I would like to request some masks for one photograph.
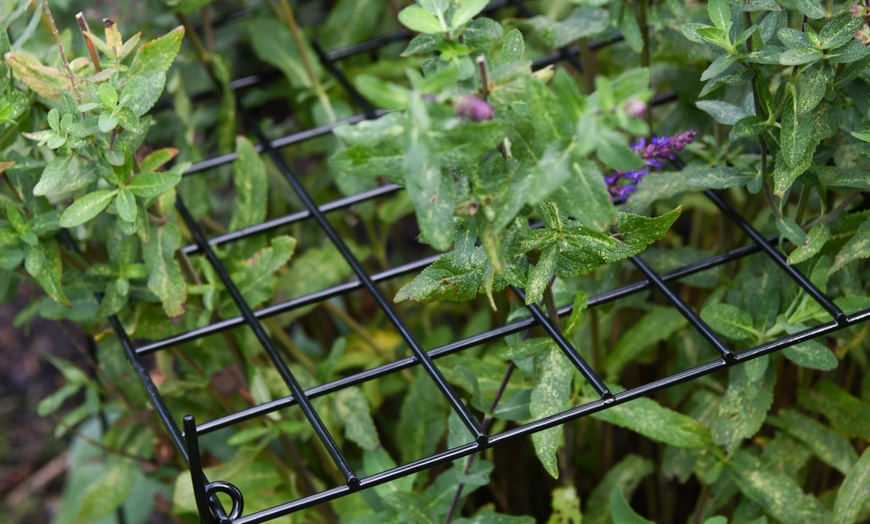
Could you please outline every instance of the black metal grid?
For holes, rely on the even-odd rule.
[[[438,259],[435,255],[369,275],[327,219],[328,213],[397,192],[402,188],[391,184],[317,206],[278,150],[331,132],[336,125],[375,118],[384,113],[371,107],[339,68],[338,61],[411,36],[410,31],[402,30],[344,49],[326,52],[315,41],[312,45],[323,64],[363,110],[361,115],[273,140],[267,138],[249,113],[241,106],[239,112],[258,138],[257,151],[269,156],[305,206],[302,210],[246,229],[207,239],[180,196],[176,207],[196,242],[183,248],[187,254],[204,254],[238,307],[242,315],[154,342],[136,345],[115,316],[109,320],[159,416],[191,471],[197,507],[203,522],[260,523],[473,454],[512,439],[520,438],[779,350],[860,323],[870,318],[870,309],[847,316],[801,272],[788,264],[775,246],[777,237],[765,238],[714,191],[705,191],[706,197],[735,225],[751,239],[751,243],[664,273],[656,273],[639,255],[630,259],[645,278],[589,298],[589,309],[653,289],[659,291],[718,352],[717,358],[687,370],[614,394],[537,305],[528,306],[531,317],[426,351],[399,317],[376,284],[419,270]],[[312,399],[416,366],[422,367],[466,426],[472,442],[361,478],[355,473],[311,403]],[[494,434],[488,434],[434,365],[433,360],[537,326],[541,326],[599,395],[598,400]],[[227,480],[208,481],[203,472],[198,439],[202,436],[297,404],[346,482],[342,485],[243,516],[243,494]],[[197,424],[192,415],[185,415],[181,428],[148,373],[142,358],[157,351],[243,325],[249,326],[291,392],[288,396]],[[764,254],[825,309],[833,318],[828,322],[737,353],[728,347],[667,284],[686,277],[758,253]],[[260,320],[362,289],[369,292],[414,355],[304,390],[265,332]],[[213,248],[308,219],[313,219],[351,267],[357,279],[255,311],[246,303]],[[564,60],[583,70],[577,46],[563,48],[533,62],[537,69]],[[233,152],[197,163],[186,172],[188,177],[231,162],[237,157]],[[533,14],[518,0],[502,0],[490,3],[489,11],[512,4],[525,16]],[[264,74],[238,80],[231,86],[239,90],[266,80],[272,75]],[[217,492],[229,495],[233,506],[228,513],[216,497]],[[662,94],[653,100],[654,105],[670,102],[676,97]],[[571,313],[571,305],[558,309],[560,317]],[[192,98],[207,99],[210,93],[199,93]],[[511,289],[522,298],[523,290]],[[593,44],[594,49],[611,42]]]

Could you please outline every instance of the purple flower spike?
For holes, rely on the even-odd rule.
[[[492,119],[494,111],[492,107],[485,100],[470,94],[464,96],[457,104],[455,108],[455,115],[462,118],[477,122]]]
[[[652,169],[661,169],[664,165],[665,160],[674,159],[676,151],[682,151],[686,146],[694,141],[696,134],[695,130],[689,130],[672,137],[653,137],[647,146],[645,139],[640,138],[630,146],[637,155],[643,158],[645,164]],[[650,173],[650,169],[644,169],[626,172],[618,171],[612,174],[603,176],[609,193],[613,201],[624,201],[628,196],[636,191],[637,185],[643,177]]]

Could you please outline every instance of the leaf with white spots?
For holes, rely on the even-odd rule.
[[[536,357],[536,380],[531,392],[530,412],[533,419],[541,419],[561,412],[568,408],[568,402],[571,392],[571,384],[574,373],[574,368],[566,362],[562,352],[552,344],[548,351],[540,354]],[[533,433],[532,438],[537,456],[548,473],[554,478],[559,478],[557,454],[564,429],[560,426]]]

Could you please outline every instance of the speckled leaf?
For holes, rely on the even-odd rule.
[[[797,364],[807,368],[825,371],[829,371],[836,368],[839,363],[837,356],[830,350],[817,340],[808,340],[784,349],[783,354],[786,358]],[[785,328],[790,335],[806,329],[806,325],[790,325],[786,324]],[[823,272],[825,268],[821,268]]]
[[[780,412],[778,416],[769,416],[767,422],[771,425],[789,434],[802,442],[807,446],[823,461],[846,475],[858,459],[858,455],[850,442],[840,434],[814,419],[807,416],[797,410],[789,409]]]
[[[727,125],[734,125],[741,119],[748,115],[745,109],[739,106],[727,102],[716,100],[701,100],[696,102],[696,106],[710,115],[719,123]]]
[[[253,256],[238,263],[238,270],[233,273],[233,278],[240,292],[251,307],[255,307],[272,298],[276,283],[275,273],[286,265],[295,251],[296,240],[285,235],[273,238],[269,247],[264,248],[256,252]],[[226,306],[231,304],[228,298]]]
[[[501,54],[497,62],[499,64],[506,64],[521,61],[523,57],[525,48],[522,34],[518,29],[514,28],[506,34],[504,42],[501,50]]]
[[[821,224],[817,224],[811,228],[809,232],[806,234],[804,243],[795,248],[788,256],[787,262],[792,265],[800,263],[809,259],[821,250],[829,238],[831,231],[830,227]]]
[[[778,59],[780,65],[792,66],[805,64],[819,60],[823,57],[822,52],[812,47],[797,47],[784,50],[779,56]]]
[[[394,183],[404,184],[405,149],[391,145],[370,146],[364,145],[354,145],[341,151],[331,158],[331,162],[337,169],[354,175],[374,178],[383,177]]]
[[[711,440],[710,430],[705,426],[687,416],[662,406],[652,399],[644,397],[592,414],[594,418],[631,430],[653,440],[678,447],[688,448],[701,447],[710,444]]]
[[[263,221],[266,215],[268,199],[268,183],[265,165],[257,153],[252,143],[244,137],[238,136],[236,140],[236,151],[238,156],[233,165],[233,182],[236,193],[234,201],[234,208],[229,230],[236,231],[255,225]]]
[[[585,315],[585,312],[588,306],[588,295],[583,289],[576,291],[570,316],[564,326],[564,332],[567,337],[572,336],[575,331],[579,328]]]
[[[786,474],[772,472],[756,457],[744,451],[737,451],[730,458],[726,464],[730,475],[740,491],[749,499],[760,505],[768,515],[782,522],[811,524],[831,521],[831,514],[811,495],[806,495],[792,477]]]
[[[587,501],[586,510],[582,524],[609,524],[613,522],[610,513],[609,498],[614,486],[620,486],[629,498],[642,480],[655,471],[652,461],[634,454],[629,454],[611,468],[605,475],[602,481],[595,487]]]
[[[137,463],[128,459],[120,457],[112,457],[99,477],[85,488],[82,497],[80,508],[75,519],[75,523],[87,523],[110,516],[129,498],[136,483],[140,476]]]
[[[727,0],[711,0],[707,3],[708,14],[715,27],[726,31],[730,28],[731,22],[731,7]]]
[[[714,443],[726,446],[729,452],[734,450],[743,439],[753,437],[761,427],[772,404],[773,398],[773,389],[776,379],[776,375],[772,366],[767,366],[763,378],[758,381],[751,381],[748,376],[743,366],[736,366],[731,368],[729,376],[729,385],[725,395],[722,400],[717,415],[710,427]]]
[[[643,212],[654,202],[672,197],[685,192],[690,192],[708,189],[721,189],[743,185],[750,181],[754,175],[741,172],[739,168],[733,167],[705,167],[695,168],[691,167],[679,172],[654,172],[642,178],[637,190],[624,205],[623,209],[632,212]]]
[[[654,524],[653,522],[642,517],[636,513],[630,505],[624,494],[621,486],[614,486],[611,492],[610,501],[611,516],[614,522],[622,524]]]
[[[37,196],[43,196],[61,191],[71,191],[78,188],[66,188],[69,181],[68,172],[72,161],[75,155],[69,154],[65,156],[58,155],[47,164],[37,184],[33,190],[33,194]]]
[[[617,382],[624,367],[647,349],[664,340],[683,327],[687,322],[684,316],[675,309],[662,307],[654,307],[635,324],[621,335],[616,346],[605,358],[605,368],[608,381]]]
[[[53,300],[59,304],[69,307],[71,306],[70,300],[65,296],[62,286],[62,274],[63,268],[59,246],[53,238],[46,240],[40,240],[38,249],[41,251],[44,258],[42,269],[35,278],[42,288]]]
[[[552,513],[550,517],[547,521],[547,524],[581,524],[583,520],[581,510],[581,501],[574,486],[555,488],[552,493]]]
[[[817,62],[804,70],[800,76],[800,89],[798,93],[797,104],[797,110],[799,115],[803,115],[808,113],[817,107],[824,97],[828,87],[834,77],[834,69],[829,65],[821,62]]]
[[[138,76],[149,77],[159,73],[165,73],[171,65],[180,49],[181,42],[185,32],[183,27],[179,26],[163,36],[147,43],[140,47],[135,56],[127,74],[129,79]]]
[[[542,250],[541,256],[537,263],[531,267],[526,287],[526,295],[525,302],[527,305],[537,303],[542,299],[543,294],[555,272],[559,254],[559,246],[556,244],[551,244]]]
[[[187,284],[183,277],[178,263],[173,257],[181,242],[181,236],[176,225],[171,222],[158,227],[152,227],[149,239],[143,246],[143,256],[149,271],[148,289],[160,298],[165,312],[170,318],[177,318],[184,314],[187,295]]]
[[[536,357],[536,370],[535,383],[532,389],[530,405],[530,412],[533,419],[541,419],[565,410],[568,406],[568,402],[571,392],[571,384],[574,373],[574,368],[565,362],[565,358],[557,348],[551,346],[548,351],[540,354]],[[559,478],[557,454],[562,437],[563,428],[560,426],[533,433],[532,438],[536,453],[546,471],[554,478]]]
[[[451,25],[454,30],[459,28],[469,22],[483,10],[489,2],[489,0],[462,0],[461,2],[454,12]]]
[[[834,521],[838,524],[853,524],[857,521],[862,508],[870,497],[870,448],[866,448],[861,457],[853,466],[847,474],[838,492],[834,505]]]
[[[60,99],[62,94],[69,89],[69,81],[63,70],[45,66],[35,59],[25,55],[13,52],[9,52],[4,55],[4,61],[12,70],[16,77],[23,81],[29,88],[44,97],[56,101]]]
[[[144,172],[137,175],[133,178],[128,186],[129,191],[135,195],[142,198],[150,198],[159,196],[171,188],[176,186],[182,179],[181,175],[171,172]]]
[[[850,438],[858,437],[866,439],[870,438],[870,404],[853,396],[826,379],[821,379],[812,390],[800,390],[798,394],[798,401],[800,405],[810,410],[821,414],[831,422],[833,426]]]
[[[738,341],[751,340],[757,336],[757,333],[753,326],[753,320],[750,314],[730,304],[722,303],[715,303],[707,306],[701,312],[701,318],[705,322],[715,331],[720,335],[731,340]]]
[[[841,269],[847,264],[857,259],[864,259],[870,256],[870,218],[867,221],[863,222],[846,244],[840,249],[835,258],[832,266],[827,274],[832,274]]]
[[[364,449],[373,450],[380,446],[379,436],[371,416],[368,403],[362,391],[356,387],[340,390],[336,395],[335,402],[336,415],[344,429],[344,436]]]
[[[81,197],[66,209],[61,216],[60,221],[61,227],[70,228],[80,225],[89,221],[95,217],[109,205],[119,190],[111,190],[105,189],[92,192]]]
[[[546,16],[539,16],[529,19],[528,23],[534,27],[543,41],[550,47],[560,47],[568,44],[577,39],[593,36],[604,31],[609,28],[609,16],[606,10],[596,7],[584,6],[576,9],[562,21],[554,21]]]
[[[114,201],[116,211],[120,219],[126,222],[135,222],[138,211],[135,197],[129,189],[121,189],[118,193]]]
[[[814,127],[812,114],[796,115],[792,104],[786,104],[782,119],[782,125],[780,135],[780,140],[782,151],[782,158],[788,167],[793,167],[797,165],[805,155],[810,142],[813,137]]]
[[[848,9],[830,19],[821,30],[819,33],[820,45],[822,49],[835,49],[843,45],[852,40],[855,33],[861,26],[862,22],[861,18],[852,16]],[[814,1],[812,0],[799,0],[801,2]]]

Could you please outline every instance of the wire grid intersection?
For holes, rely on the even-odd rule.
[[[243,229],[207,239],[179,195],[176,207],[196,242],[183,248],[185,254],[204,254],[233,299],[241,314],[164,339],[136,345],[115,316],[109,320],[158,414],[190,470],[196,504],[203,522],[250,524],[264,522],[445,463],[468,456],[506,441],[526,436],[781,349],[849,327],[870,318],[870,309],[848,315],[796,268],[789,266],[775,246],[778,237],[765,238],[713,190],[704,195],[752,241],[745,245],[663,273],[656,272],[638,255],[630,260],[645,278],[588,298],[589,309],[641,293],[658,291],[718,353],[718,358],[686,370],[615,394],[537,305],[528,306],[529,317],[426,351],[393,309],[377,284],[418,271],[437,260],[437,254],[369,275],[325,215],[401,191],[400,186],[389,184],[317,206],[278,149],[329,134],[338,125],[377,118],[387,112],[372,107],[342,72],[338,61],[411,37],[410,31],[401,30],[336,51],[325,51],[316,40],[310,43],[324,66],[363,111],[360,115],[272,140],[267,138],[252,115],[239,104],[239,113],[257,138],[256,151],[269,157],[303,203],[305,209]],[[310,400],[418,366],[422,367],[468,430],[473,441],[381,472],[360,478],[353,470]],[[539,325],[598,394],[599,399],[554,415],[515,426],[490,436],[434,364],[434,360],[532,328]],[[344,484],[244,516],[244,495],[227,479],[210,482],[204,474],[199,450],[199,437],[297,405],[343,477]],[[141,360],[146,356],[168,348],[242,326],[250,328],[292,394],[197,424],[192,415],[185,415],[180,428]],[[764,254],[829,313],[833,320],[752,348],[735,352],[669,287],[669,283],[757,254]],[[410,348],[413,355],[304,390],[283,357],[276,350],[261,324],[264,319],[360,290],[368,292]],[[214,249],[305,220],[314,220],[350,266],[356,279],[256,310],[247,304]],[[582,71],[579,48],[569,45],[532,62],[537,70],[563,60]],[[235,152],[196,163],[184,175],[190,177],[236,160]],[[275,78],[275,74],[263,73],[234,81],[232,89],[243,89]],[[519,0],[496,0],[487,7],[487,12],[512,5],[524,16],[535,15]],[[228,513],[217,498],[217,492],[229,495],[233,505]],[[653,106],[676,100],[675,95],[665,94],[654,97]],[[195,93],[193,100],[207,100],[213,93]],[[571,305],[557,309],[560,316],[570,315]],[[618,40],[591,44],[594,51]],[[512,292],[522,300],[524,291],[512,287]],[[161,104],[155,110],[168,109],[170,104]]]

